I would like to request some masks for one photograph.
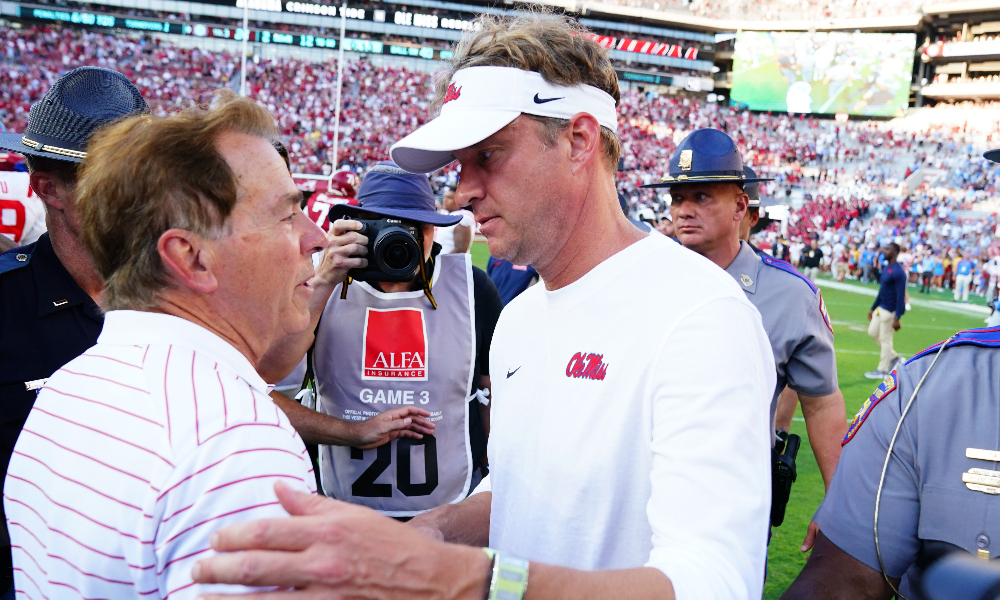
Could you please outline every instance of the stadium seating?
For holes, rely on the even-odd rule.
[[[663,211],[666,204],[651,191],[638,189],[664,173],[676,143],[693,128],[716,127],[733,134],[747,163],[777,181],[764,187],[767,194],[810,198],[790,221],[790,234],[801,237],[828,230],[864,238],[864,232],[850,229],[863,205],[892,206],[904,176],[919,172],[925,180],[910,195],[930,207],[940,205],[956,211],[985,201],[1000,185],[1000,173],[977,156],[984,147],[1000,147],[1000,125],[995,104],[974,103],[916,111],[911,117],[889,121],[837,121],[735,110],[691,97],[663,96],[626,91],[621,102],[619,136],[626,152],[620,187],[634,207]],[[63,71],[85,64],[116,68],[134,80],[157,114],[168,114],[208,99],[214,88],[239,85],[238,58],[226,53],[209,53],[128,37],[118,37],[71,28],[34,27],[0,30],[0,46],[4,53],[4,65],[0,72],[0,121],[8,130],[19,131],[25,127],[29,108]],[[386,158],[389,145],[427,120],[433,76],[397,67],[376,67],[362,59],[346,63],[338,162],[361,171],[369,164]],[[332,159],[336,64],[280,59],[263,59],[247,64],[250,94],[277,118],[296,173],[328,173]],[[436,178],[438,182],[455,181],[453,175]],[[908,225],[901,222],[898,235],[903,235]],[[905,213],[898,204],[892,214]]]

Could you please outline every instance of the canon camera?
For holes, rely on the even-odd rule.
[[[384,217],[377,219],[366,219],[344,216],[343,218],[358,221],[363,227],[357,232],[368,237],[367,252],[368,267],[361,269],[353,269],[347,274],[356,280],[363,281],[380,281],[393,282],[414,280],[422,254],[417,236],[423,236],[419,226],[411,222],[391,217]]]

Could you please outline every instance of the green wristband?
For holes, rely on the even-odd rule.
[[[504,554],[489,548],[483,548],[484,552],[491,558],[493,566],[489,589],[486,600],[523,600],[527,585],[529,562],[524,560]]]

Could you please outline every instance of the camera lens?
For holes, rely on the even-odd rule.
[[[394,226],[382,230],[375,241],[373,249],[374,259],[382,271],[388,276],[402,280],[410,279],[417,270],[420,253],[415,237],[402,227]]]
[[[395,241],[384,250],[383,259],[385,263],[390,269],[399,270],[404,269],[411,261],[414,254],[408,245],[400,241]]]

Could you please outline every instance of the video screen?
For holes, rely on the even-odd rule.
[[[912,33],[890,34],[839,32],[749,32],[738,32],[735,46],[731,100],[748,106],[751,110],[831,114],[842,113],[873,116],[900,116],[908,105],[916,36]]]

